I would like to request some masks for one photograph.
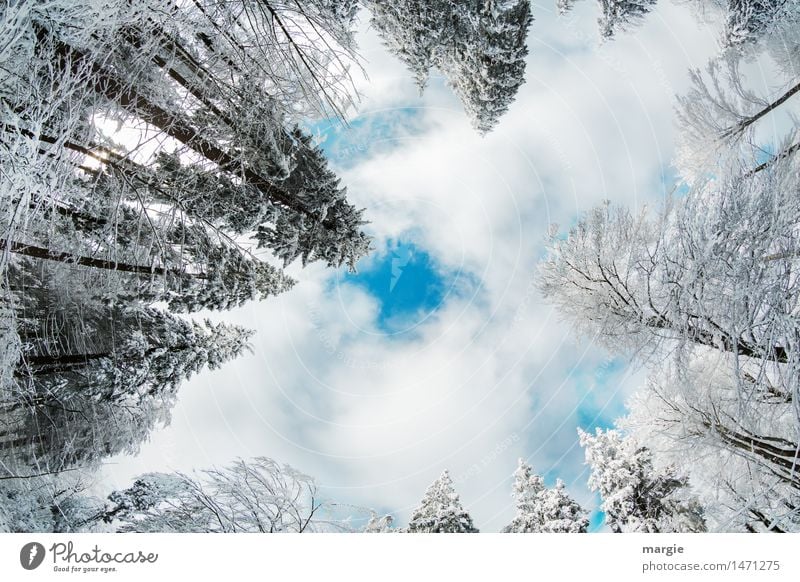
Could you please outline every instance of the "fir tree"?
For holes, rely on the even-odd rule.
[[[599,492],[603,500],[601,508],[606,513],[606,522],[614,533],[631,532],[649,533],[688,532],[701,532],[707,529],[702,509],[688,491],[688,479],[677,474],[674,467],[658,468],[654,466],[651,452],[645,447],[640,446],[630,437],[626,438],[617,430],[604,431],[598,428],[594,436],[579,430],[581,445],[586,449],[586,460],[592,469],[589,484],[591,489]]]
[[[436,65],[443,47],[451,44],[455,31],[451,24],[453,17],[448,13],[456,7],[440,0],[400,0],[396,2],[387,2],[367,1],[371,14],[371,22],[380,35],[389,50],[403,62],[410,71],[421,92],[426,85],[431,71]]]
[[[799,4],[794,0],[727,0],[725,26],[723,41],[726,46],[734,47],[755,41],[769,32],[772,28],[783,20],[797,20]]]
[[[441,476],[427,489],[424,497],[412,514],[407,530],[410,533],[478,533],[469,514],[463,508],[454,487],[448,471],[445,470]]]
[[[21,354],[16,366],[14,388],[7,391],[4,404],[6,419],[0,447],[8,457],[55,469],[77,464],[93,464],[104,456],[124,452],[135,452],[153,428],[168,423],[179,385],[204,367],[216,368],[248,349],[249,330],[223,323],[195,323],[157,309],[135,305],[114,306],[65,293],[53,286],[57,280],[39,279],[39,285],[28,285],[25,303],[19,306]]]
[[[477,15],[460,14],[461,18],[458,23],[456,41],[452,50],[446,50],[442,56],[441,67],[445,72],[452,87],[460,98],[475,129],[484,134],[491,130],[507,110],[524,81],[525,59],[527,55],[526,36],[532,19],[529,1],[502,2],[494,0],[480,3]]]
[[[531,466],[520,459],[513,488],[513,495],[516,501],[517,514],[512,522],[502,530],[507,533],[586,533],[588,525],[585,511],[567,494],[565,485],[561,480],[557,481],[555,488],[547,488],[540,476],[533,473]]]
[[[601,15],[598,21],[601,37],[608,39],[613,38],[617,33],[629,31],[633,26],[638,25],[645,15],[651,11],[658,0],[599,0],[601,11]]]
[[[529,0],[506,2],[492,0],[455,3],[438,1],[405,0],[395,3],[368,2],[372,15],[372,23],[381,35],[388,48],[409,67],[420,89],[424,88],[432,68],[439,68],[460,99],[473,126],[481,133],[489,132],[507,110],[524,80],[525,58],[527,54],[526,37],[532,19]]]

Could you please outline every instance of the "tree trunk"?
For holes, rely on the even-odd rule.
[[[746,118],[741,122],[735,126],[730,128],[723,133],[724,137],[729,137],[733,135],[742,133],[747,128],[763,117],[776,109],[800,91],[800,82],[779,98],[754,115]]]
[[[787,157],[800,150],[800,143],[795,143],[782,151],[771,159],[760,164],[743,175],[744,178],[748,178],[753,176],[757,173],[766,169],[777,162]]]
[[[137,265],[77,255],[70,253],[51,250],[46,248],[5,239],[0,239],[0,251],[5,250],[33,258],[75,264],[109,270],[142,274],[163,275],[172,274],[189,275],[183,273],[155,266]],[[200,278],[205,278],[205,274],[188,276]]]
[[[200,130],[194,128],[189,121],[179,114],[169,112],[137,93],[133,87],[123,85],[112,73],[90,59],[80,51],[60,41],[54,39],[57,54],[70,63],[75,72],[79,73],[80,65],[88,63],[92,72],[91,87],[98,93],[115,102],[119,103],[122,108],[138,114],[141,119],[194,150],[194,151],[223,169],[240,168],[245,178],[271,200],[301,214],[310,215],[308,209],[294,197],[276,187],[249,167],[212,142],[202,137]]]
[[[788,354],[785,348],[780,346],[773,346],[766,348],[748,343],[740,339],[734,339],[724,333],[717,337],[710,332],[700,329],[690,327],[685,330],[688,338],[698,344],[732,353],[758,359],[764,359],[781,363],[788,363]],[[657,316],[644,319],[643,323],[649,327],[671,330],[679,333],[684,332],[663,316]]]

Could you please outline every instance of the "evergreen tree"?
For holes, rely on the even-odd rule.
[[[461,13],[456,30],[456,41],[452,50],[445,51],[442,56],[441,66],[455,92],[459,96],[474,127],[483,135],[491,130],[507,110],[524,81],[525,59],[527,55],[526,36],[532,19],[530,5],[527,0],[508,2],[491,0],[479,3],[477,15]]]
[[[527,54],[526,35],[532,19],[529,0],[498,1],[494,0],[473,0],[459,3],[418,0],[402,0],[395,3],[368,2],[372,15],[373,26],[378,30],[389,49],[409,67],[420,89],[424,88],[432,68],[439,68],[460,99],[473,126],[481,133],[489,132],[507,110],[524,80],[525,58]]]
[[[674,467],[658,468],[654,466],[651,452],[617,430],[604,431],[598,428],[594,436],[579,430],[581,445],[586,449],[586,460],[591,468],[589,483],[591,489],[599,492],[603,500],[601,508],[606,513],[606,522],[613,532],[665,533],[672,532],[680,533],[705,531],[706,527],[702,509],[694,498],[688,494],[688,478],[678,475]]]
[[[546,489],[541,496],[542,533],[586,533],[589,525],[585,510],[573,499],[568,494],[564,482],[558,479],[554,488]]]
[[[3,284],[3,370],[0,387],[0,449],[4,460],[56,471],[95,464],[106,455],[136,451],[152,429],[168,422],[180,383],[204,367],[214,368],[245,351],[250,332],[224,323],[193,323],[169,313],[227,309],[289,290],[295,281],[251,250],[259,244],[286,264],[297,258],[353,268],[370,247],[361,212],[347,201],[347,192],[299,124],[319,115],[343,116],[355,99],[348,72],[355,61],[353,30],[357,2],[320,0],[299,3],[148,0],[89,3],[55,0],[48,2],[13,2],[2,8],[0,89],[2,236],[0,240],[0,273]],[[109,121],[125,131],[117,144]]]
[[[619,32],[628,32],[633,26],[638,25],[645,15],[649,13],[656,4],[657,0],[599,0],[601,11],[601,15],[598,21],[601,37],[608,39],[612,38]]]
[[[11,477],[4,476],[0,483],[0,533],[68,533],[85,531],[94,524],[97,514],[103,510],[103,501],[86,494],[86,484],[79,478],[69,475],[53,475],[33,473]]]
[[[343,91],[337,82],[325,82],[330,59],[342,59],[348,48],[337,51],[334,38],[349,46],[353,8],[321,1],[297,8],[286,5],[242,5],[243,13],[228,4],[200,1],[180,7],[167,0],[131,3],[120,1],[109,2],[102,22],[83,14],[85,29],[78,34],[62,22],[79,11],[57,6],[24,12],[14,23],[20,33],[8,39],[12,44],[25,41],[30,72],[20,76],[31,85],[25,90],[3,85],[10,107],[4,112],[3,127],[9,129],[9,154],[15,170],[20,166],[18,142],[39,144],[38,155],[59,160],[60,166],[48,171],[71,188],[13,188],[17,192],[30,192],[30,203],[21,206],[35,210],[52,205],[76,226],[71,238],[60,232],[57,241],[37,219],[25,237],[8,236],[2,242],[4,249],[38,259],[69,261],[82,265],[136,273],[170,273],[175,269],[163,264],[169,251],[154,215],[168,215],[196,228],[211,223],[229,248],[233,235],[253,235],[280,220],[293,232],[276,234],[271,238],[298,239],[297,257],[352,266],[369,248],[360,212],[350,205],[322,155],[289,117],[299,104],[294,92],[283,102],[287,78],[303,88],[307,100],[341,101],[332,94]],[[169,160],[157,149],[151,158],[130,154],[125,147],[111,143],[93,124],[98,115],[134,124],[146,123],[180,149]],[[330,54],[326,60],[301,32],[285,26],[294,17],[315,25],[304,34],[324,34]],[[269,286],[262,281],[270,266],[256,267],[261,288],[286,289],[275,271]],[[54,102],[66,110],[48,111],[46,120],[36,122],[36,112]],[[253,279],[253,268],[244,272],[239,267],[220,276],[229,281],[238,274]],[[55,94],[39,104],[26,102],[28,93]],[[146,262],[123,260],[122,255],[141,255],[151,253]],[[283,261],[290,260],[284,245],[275,249]],[[271,29],[285,44],[261,35]],[[252,60],[261,50],[275,59]],[[98,194],[110,202],[104,206],[92,202]],[[225,308],[227,301],[200,307]],[[252,28],[266,18],[272,25]],[[68,89],[64,105],[57,99]],[[102,233],[102,224],[114,234]],[[214,292],[224,292],[218,283]]]
[[[576,0],[556,0],[556,7],[559,14],[563,16],[570,12]]]
[[[800,4],[795,0],[693,0],[697,13],[705,17],[709,11],[720,16],[724,22],[724,31],[722,37],[722,46],[727,49],[743,47],[748,44],[753,44],[771,34],[783,24],[789,22],[795,25],[800,13]],[[611,39],[621,32],[628,32],[638,25],[648,13],[652,11],[658,0],[598,0],[601,16],[597,19],[602,39]],[[576,0],[556,0],[557,9],[562,16],[571,10]]]
[[[773,27],[785,20],[796,20],[799,15],[800,4],[795,0],[725,0],[726,13],[724,39],[724,44],[729,47],[739,46],[756,41],[761,37],[770,32]]]
[[[568,494],[562,480],[557,481],[555,488],[546,488],[541,477],[533,473],[531,466],[520,459],[518,468],[515,473],[515,480],[513,488],[513,495],[516,500],[517,514],[512,522],[502,530],[506,533],[586,533],[588,526],[586,513]]]
[[[426,85],[431,71],[436,65],[443,47],[452,43],[455,32],[452,23],[453,16],[448,13],[455,9],[455,5],[439,0],[400,0],[396,2],[381,2],[368,0],[372,25],[377,30],[388,49],[407,66],[421,92]]]
[[[442,474],[427,490],[420,504],[413,512],[407,529],[408,533],[478,533],[469,514],[463,509],[458,495],[455,491],[449,472],[445,470]]]
[[[251,332],[237,326],[207,322],[201,325],[151,307],[110,305],[66,292],[58,287],[58,279],[34,277],[43,273],[32,270],[27,281],[24,300],[17,308],[21,349],[15,372],[15,381],[4,393],[3,410],[6,422],[0,436],[0,447],[6,456],[52,470],[80,463],[93,464],[104,456],[124,452],[135,452],[153,428],[168,423],[179,385],[204,367],[215,368],[246,351]]]

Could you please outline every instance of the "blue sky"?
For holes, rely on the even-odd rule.
[[[354,274],[346,273],[342,284],[353,284],[361,287],[378,300],[380,307],[376,320],[377,328],[389,334],[399,334],[422,323],[429,317],[433,317],[451,293],[457,293],[460,286],[459,273],[440,272],[430,255],[423,249],[415,246],[411,241],[389,241],[389,246],[385,252],[370,263],[370,268]]]
[[[669,167],[674,154],[673,96],[687,86],[687,68],[701,66],[717,49],[715,28],[699,24],[685,8],[661,2],[637,34],[598,44],[595,3],[580,3],[569,20],[559,19],[550,6],[536,5],[525,84],[496,129],[484,138],[474,133],[459,103],[441,77],[434,74],[422,96],[406,71],[364,22],[358,36],[368,79],[356,79],[364,101],[348,126],[323,122],[309,125],[348,189],[348,198],[365,212],[375,249],[354,274],[317,265],[289,268],[300,284],[280,297],[224,314],[224,319],[257,329],[253,353],[217,370],[199,374],[182,387],[170,426],[156,433],[137,457],[120,457],[105,469],[107,483],[123,487],[139,472],[223,465],[238,456],[268,455],[315,476],[327,496],[344,504],[391,512],[402,525],[430,483],[448,468],[464,503],[482,531],[499,531],[514,515],[511,484],[518,457],[525,459],[552,484],[559,477],[599,524],[596,496],[589,490],[576,428],[609,427],[624,411],[624,400],[642,384],[643,374],[573,330],[536,292],[536,265],[545,253],[546,236],[554,222],[562,232],[587,210],[607,199],[633,207],[657,204],[671,188]]]

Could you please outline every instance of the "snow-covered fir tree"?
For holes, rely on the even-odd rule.
[[[650,12],[658,0],[599,0],[601,15],[598,20],[598,24],[602,38],[612,38],[618,33],[627,31],[640,22],[643,17]]]
[[[88,486],[81,479],[70,474],[52,475],[29,472],[12,479],[6,478],[0,482],[0,533],[69,533],[93,530],[97,532],[96,523],[97,516],[104,510],[103,502],[87,493]]]
[[[598,7],[601,12],[597,22],[602,39],[611,39],[622,32],[628,32],[641,22],[644,16],[650,12],[659,0],[598,0]],[[577,0],[556,0],[556,7],[560,15],[564,15],[571,11]]]
[[[213,368],[244,351],[250,332],[221,323],[192,323],[167,313],[227,309],[282,293],[295,283],[266,254],[286,264],[297,258],[352,268],[370,248],[361,211],[347,201],[347,192],[300,124],[319,116],[343,116],[356,102],[349,71],[358,69],[353,34],[356,3],[313,0],[304,3],[194,2],[110,0],[99,4],[56,0],[43,3],[20,1],[2,7],[0,37],[2,122],[0,196],[3,202],[0,271],[3,282],[2,312],[10,346],[7,370],[2,370],[0,448],[5,458],[46,465],[49,469],[95,463],[105,455],[135,451],[151,429],[167,422],[179,383],[204,367]]]
[[[532,19],[530,4],[527,0],[504,1],[498,0],[489,0],[482,3],[477,17],[462,15],[456,28],[457,40],[453,49],[445,52],[442,57],[441,66],[451,85],[461,100],[467,114],[476,130],[483,134],[495,127],[502,116],[508,109],[524,80],[525,58],[528,53],[526,37]]]
[[[367,1],[371,16],[371,22],[380,35],[387,48],[407,66],[421,92],[427,84],[431,71],[437,64],[442,47],[450,43],[455,33],[452,27],[448,13],[454,9],[446,2],[438,0],[401,0],[396,2]]]
[[[723,43],[729,47],[735,47],[754,42],[772,31],[783,21],[794,21],[795,25],[800,14],[800,4],[795,0],[723,0],[719,3],[724,2],[726,10],[725,25]]]
[[[796,0],[690,0],[688,4],[692,5],[700,18],[706,19],[710,16],[720,19],[724,24],[721,42],[723,49],[739,48],[756,43],[780,30],[783,23],[789,22],[796,26],[800,11],[800,3]],[[598,22],[601,38],[610,39],[623,33],[632,31],[654,8],[658,0],[598,0],[600,15]],[[556,0],[556,6],[560,14],[564,15],[571,10],[576,0]]]
[[[429,486],[419,506],[413,511],[406,531],[410,533],[478,533],[468,512],[462,507],[459,497],[454,488],[453,482],[447,470],[445,470],[440,477]]]
[[[180,383],[205,367],[213,369],[249,350],[250,330],[224,323],[192,322],[161,310],[132,303],[125,305],[108,305],[90,298],[90,292],[72,293],[58,285],[60,279],[41,276],[46,272],[32,270],[26,278],[24,301],[17,306],[20,354],[15,366],[14,382],[4,390],[3,409],[6,421],[0,435],[0,449],[6,457],[53,469],[76,464],[93,464],[104,456],[125,451],[135,452],[153,428],[167,423]]]
[[[556,7],[559,14],[563,16],[569,13],[577,0],[556,0]]]
[[[11,228],[2,243],[5,251],[41,260],[59,260],[122,272],[162,274],[187,271],[165,263],[182,241],[162,241],[165,215],[178,220],[180,229],[210,229],[228,251],[241,243],[236,238],[271,229],[280,221],[290,232],[275,232],[270,240],[296,240],[290,254],[285,243],[271,247],[285,263],[295,256],[351,266],[370,249],[360,212],[350,205],[322,155],[296,125],[298,112],[306,103],[312,110],[326,104],[338,113],[347,99],[341,78],[329,65],[352,53],[352,8],[316,1],[303,8],[282,4],[257,6],[205,1],[179,6],[167,0],[132,3],[116,0],[105,4],[101,15],[63,0],[25,10],[17,2],[7,20],[13,24],[8,36],[9,49],[19,49],[19,58],[1,90],[10,107],[4,109],[4,154],[20,172],[4,177],[3,190],[12,204],[28,211],[26,236],[15,237]],[[149,159],[108,138],[96,120],[117,120],[122,128],[148,125],[173,152],[170,164],[158,149]],[[223,275],[229,282],[245,273],[243,286],[281,291],[286,288],[269,264],[243,271],[238,268]],[[63,229],[55,232],[37,213],[43,208],[49,216],[59,216],[73,224],[72,237]],[[310,27],[256,26],[266,18],[271,24],[304,19]],[[24,166],[20,151],[28,151],[27,144],[37,144]],[[188,273],[210,282],[209,272],[189,269]],[[105,209],[92,201],[99,196],[108,200]],[[31,103],[31,95],[48,95],[47,99]],[[35,184],[38,175],[54,177]],[[307,36],[323,35],[325,43]],[[182,249],[198,247],[193,240]],[[131,254],[147,261],[130,261]],[[212,293],[225,293],[218,284]],[[263,36],[270,29],[277,37]],[[268,272],[272,283],[262,281]]]
[[[515,479],[512,492],[516,502],[516,515],[510,524],[502,530],[506,533],[586,533],[588,526],[586,511],[567,493],[565,484],[559,478],[554,488],[547,488],[539,475],[534,474],[531,466],[520,459],[518,467],[514,475]]]
[[[473,126],[481,133],[489,132],[508,109],[524,79],[527,32],[532,19],[529,0],[474,0],[456,3],[437,0],[401,0],[397,2],[366,2],[372,14],[371,21],[390,50],[407,65],[420,88],[424,88],[432,69],[437,68],[445,77],[460,99]]]
[[[674,466],[658,467],[654,465],[651,452],[630,437],[626,437],[618,430],[603,430],[598,428],[594,436],[579,429],[581,445],[585,448],[586,460],[591,469],[589,485],[593,491],[598,491],[602,498],[601,509],[606,513],[606,523],[613,532],[666,533],[673,532],[680,533],[705,531],[706,527],[703,510],[688,488],[688,479],[678,474]]]

